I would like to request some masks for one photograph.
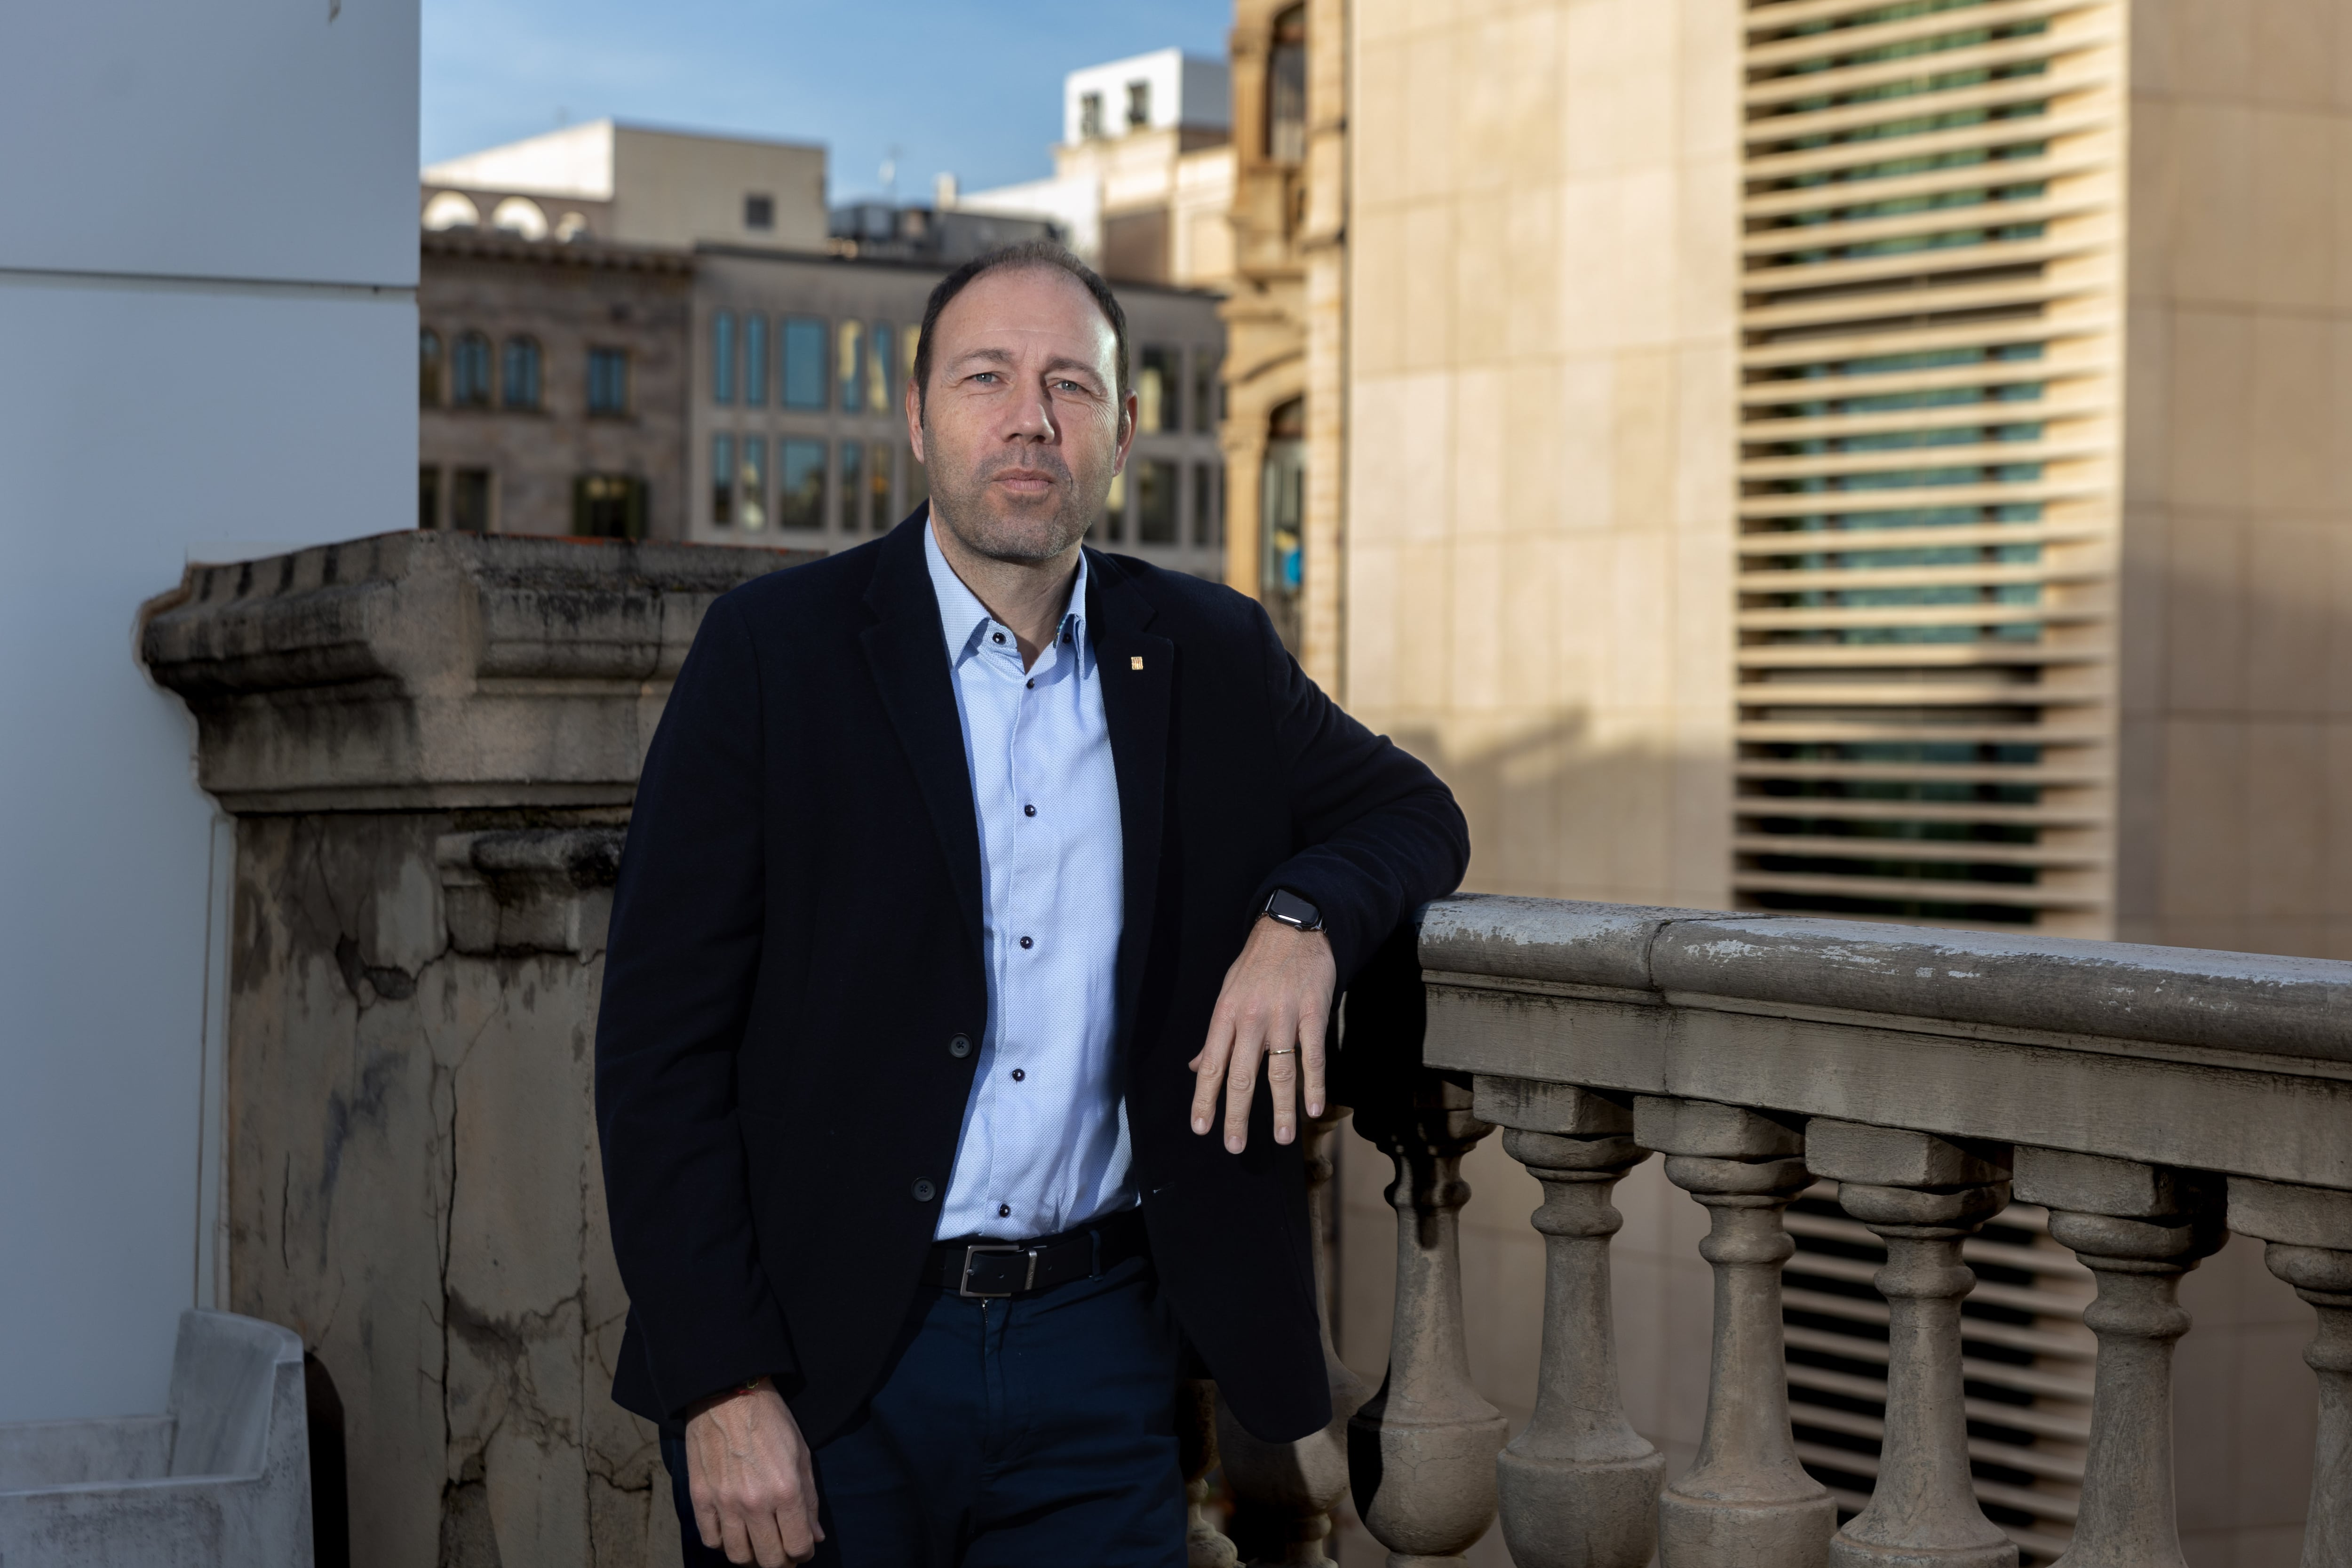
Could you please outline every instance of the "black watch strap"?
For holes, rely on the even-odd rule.
[[[1286,889],[1278,888],[1273,891],[1262,911],[1264,915],[1304,931],[1321,931],[1324,928],[1323,914],[1317,905]]]

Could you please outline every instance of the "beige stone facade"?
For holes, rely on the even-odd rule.
[[[1264,412],[1294,395],[1333,420],[1336,461],[1311,460],[1329,519],[1304,531],[1301,657],[1358,713],[1438,766],[1471,816],[1475,889],[1576,899],[1791,911],[2336,957],[2352,952],[2352,494],[2339,476],[2347,294],[2337,169],[2351,97],[2333,66],[2352,29],[2345,5],[2037,0],[1927,7],[1829,0],[1533,0],[1442,9],[1388,0],[1334,1],[1308,30],[1312,80],[1337,82],[1345,172],[1305,181],[1346,247],[1324,304],[1296,246],[1234,300],[1234,582],[1255,583]],[[2289,1384],[2305,1312],[2239,1242],[2187,1283],[2202,1333],[2182,1350],[2183,1527],[2196,1564],[2251,1562],[2299,1535],[2309,1414],[2300,1384],[2272,1433],[2248,1402]],[[1629,1409],[1678,1473],[1696,1441],[1706,1370],[1698,1209],[1646,1165],[1624,1184],[1617,1293]],[[1534,1182],[1484,1146],[1471,1160],[1464,1261],[1472,1362],[1486,1396],[1521,1421],[1536,1349]],[[1388,1162],[1355,1141],[1342,1157],[1342,1350],[1369,1376],[1387,1355]],[[1236,144],[1247,153],[1255,34],[1279,7],[1242,6],[1235,41]],[[1234,211],[1243,279],[1276,206],[1244,155]],[[1308,391],[1318,309],[1336,317],[1333,397]]]
[[[686,463],[689,324],[695,279],[690,254],[600,245],[525,241],[501,234],[426,234],[421,242],[418,527],[558,536],[602,531],[671,540],[687,537]],[[612,405],[593,406],[591,356],[601,359],[599,392]]]

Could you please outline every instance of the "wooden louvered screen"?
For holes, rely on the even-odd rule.
[[[1776,0],[1747,12],[1736,899],[1745,907],[2105,935],[2109,922],[2116,466],[2119,20],[2114,0]]]
[[[1979,1504],[2020,1546],[2023,1565],[2048,1564],[2071,1539],[2084,1470],[2095,1340],[2081,1321],[2095,1288],[2087,1268],[2047,1235],[2046,1211],[2014,1205],[1963,1247],[1979,1282],[1963,1304],[1963,1361],[1972,1475]],[[1787,1221],[1798,1248],[1784,1275],[1784,1318],[1792,1425],[1801,1462],[1836,1498],[1843,1520],[1863,1509],[1876,1478],[1885,1413],[1888,1310],[1871,1280],[1887,1256],[1883,1243],[1838,1208],[1833,1184],[1822,1183],[1792,1207]]]

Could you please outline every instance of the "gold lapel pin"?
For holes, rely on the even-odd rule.
[[[1140,655],[1131,656],[1130,668],[1139,671],[1144,669],[1144,660]]]

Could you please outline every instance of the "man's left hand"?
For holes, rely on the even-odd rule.
[[[1240,1153],[1245,1145],[1260,1059],[1265,1058],[1277,1144],[1295,1141],[1302,1077],[1305,1115],[1311,1118],[1323,1114],[1326,1089],[1325,1036],[1336,980],[1336,965],[1328,936],[1261,917],[1225,977],[1202,1050],[1188,1065],[1197,1077],[1191,1124],[1195,1134],[1207,1134],[1212,1129],[1220,1083],[1225,1090],[1224,1142],[1229,1152]]]

